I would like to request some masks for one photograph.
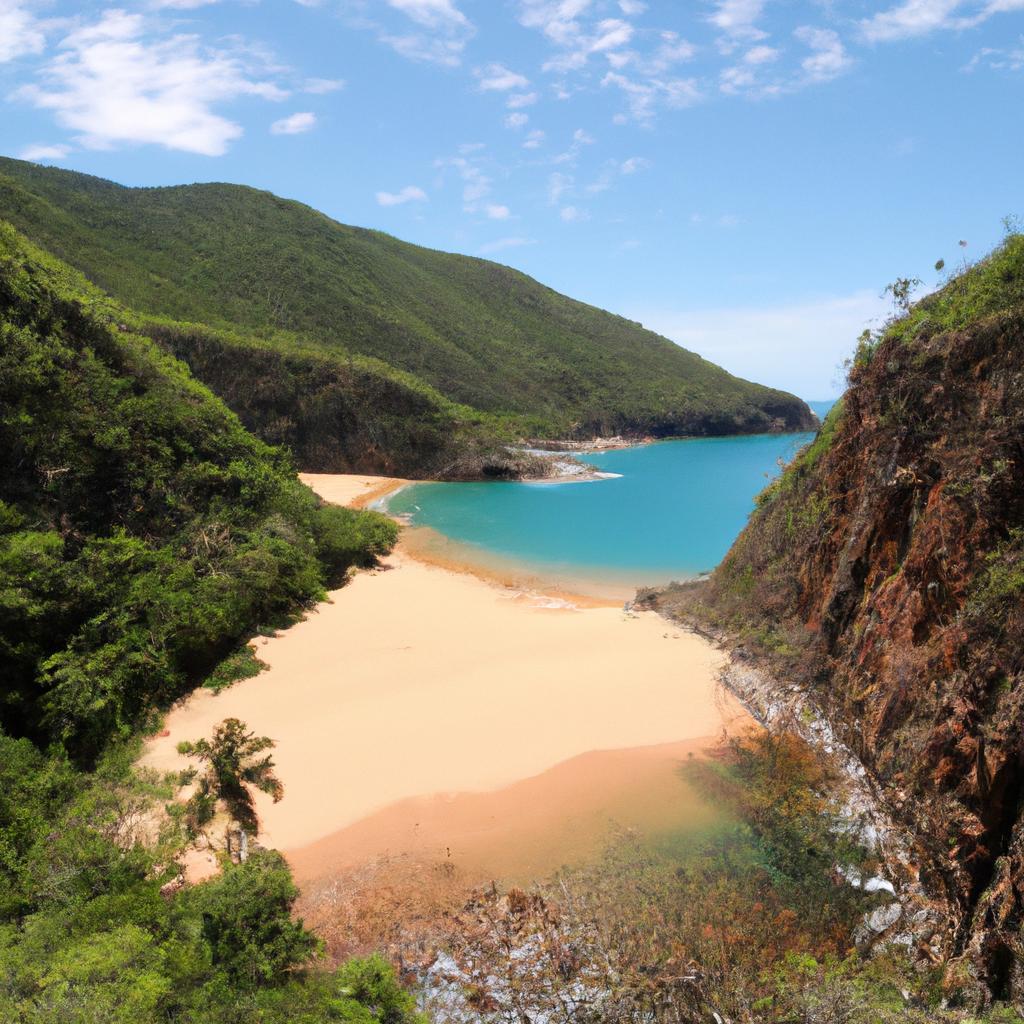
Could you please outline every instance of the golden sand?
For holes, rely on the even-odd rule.
[[[263,842],[288,853],[300,881],[371,856],[421,851],[432,857],[452,850],[487,873],[538,871],[574,852],[596,822],[642,826],[658,819],[681,756],[718,738],[724,725],[747,720],[715,681],[723,656],[703,639],[672,627],[654,613],[628,613],[617,607],[578,607],[415,560],[399,550],[378,569],[361,573],[301,622],[273,638],[256,640],[258,654],[270,669],[217,695],[200,690],[167,715],[166,734],[149,742],[144,761],[164,771],[185,766],[175,747],[179,741],[207,736],[218,722],[233,715],[277,742],[274,757],[286,796],[277,804],[258,796]],[[365,501],[402,483],[370,477],[305,476],[326,500]]]

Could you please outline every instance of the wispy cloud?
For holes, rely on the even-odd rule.
[[[19,153],[19,159],[36,162],[59,161],[67,157],[72,150],[70,146],[62,144],[38,144],[28,146]]]
[[[926,34],[937,29],[948,26],[951,17],[962,4],[962,0],[909,0],[905,3],[881,12],[860,22],[861,31],[865,39],[871,42],[883,42],[909,38]]]
[[[523,75],[513,71],[498,63],[491,63],[485,67],[476,69],[475,74],[479,81],[479,88],[484,91],[506,91],[516,89],[526,89],[529,85],[529,79]]]
[[[272,123],[270,130],[272,134],[283,135],[293,135],[308,132],[316,125],[316,116],[311,112],[298,112]]]
[[[409,185],[394,193],[379,190],[376,194],[376,202],[383,207],[390,207],[405,204],[411,202],[419,202],[426,201],[428,197],[424,190],[414,185]]]
[[[744,378],[792,390],[809,399],[824,398],[841,390],[842,361],[849,356],[862,329],[887,314],[887,303],[874,291],[859,291],[849,295],[824,297],[785,305],[761,307],[736,307],[689,310],[631,309],[625,314]]]
[[[471,214],[486,213],[484,201],[492,194],[492,178],[484,169],[487,163],[485,148],[480,144],[463,144],[457,156],[435,160],[435,167],[443,171],[451,167],[456,171],[462,183],[462,200],[464,212]]]
[[[1021,37],[1016,48],[1007,50],[996,48],[981,48],[961,70],[968,73],[975,71],[978,67],[984,65],[993,70],[1015,72],[1024,70],[1024,37]]]
[[[556,205],[559,203],[563,196],[570,192],[573,186],[573,177],[560,172],[555,172],[550,175],[548,181],[547,195],[549,204]]]
[[[1024,10],[1024,0],[988,0],[978,3],[967,0],[906,0],[904,2],[860,21],[861,34],[867,42],[890,42],[923,36],[938,30],[960,30],[974,27],[997,15]]]
[[[451,0],[385,0],[389,6],[404,13],[417,24],[433,29],[463,29],[469,26],[469,21]]]
[[[103,149],[122,144],[148,143],[210,156],[220,155],[243,133],[240,125],[215,112],[216,105],[248,95],[278,101],[288,94],[273,81],[259,77],[262,70],[248,51],[205,47],[196,35],[152,35],[143,15],[110,9],[96,22],[81,25],[63,39],[60,52],[41,68],[42,85],[26,85],[14,95],[54,114],[61,125],[77,133],[77,141],[88,148]]]
[[[801,68],[809,83],[827,82],[844,73],[853,63],[837,33],[831,29],[802,26],[795,30],[794,36],[810,48],[812,53],[801,61]]]
[[[314,95],[322,95],[331,93],[344,89],[346,84],[344,80],[339,79],[311,78],[306,80],[302,87],[302,91]]]
[[[574,223],[589,220],[590,216],[588,212],[573,205],[569,205],[561,209],[559,213],[560,219],[566,223]]]
[[[407,59],[449,67],[459,67],[466,45],[475,33],[475,27],[452,0],[385,0],[375,8],[379,13],[379,17],[368,17],[362,14],[349,18],[352,25],[373,32],[379,41]],[[395,13],[404,16],[396,20]]]
[[[45,35],[40,25],[24,4],[16,0],[4,0],[0,5],[0,63],[4,63],[22,56],[41,53],[45,45]]]
[[[506,105],[509,109],[518,109],[535,104],[539,98],[539,94],[534,92],[509,95]]]
[[[637,80],[616,72],[609,71],[603,78],[601,84],[606,87],[611,86],[619,89],[626,95],[629,117],[621,113],[616,119],[621,123],[630,118],[644,125],[648,125],[653,121],[659,104],[678,109],[695,105],[705,98],[696,78],[663,80],[657,79]]]
[[[761,17],[765,6],[764,0],[716,0],[714,12],[708,16],[708,21],[717,28],[727,37],[746,41],[764,39],[766,34],[756,24]]]

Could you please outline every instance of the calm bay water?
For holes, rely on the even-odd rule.
[[[406,517],[412,525],[429,527],[458,544],[464,556],[478,556],[483,563],[500,559],[543,576],[609,582],[636,587],[692,577],[715,568],[743,527],[753,507],[754,496],[778,473],[780,460],[787,461],[813,437],[812,433],[668,441],[582,457],[600,471],[618,476],[586,483],[423,483],[404,488],[388,501],[388,511]],[[811,403],[820,416],[833,403]]]

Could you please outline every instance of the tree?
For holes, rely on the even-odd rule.
[[[195,742],[183,742],[178,745],[178,752],[195,758],[206,765],[197,782],[196,791],[186,804],[186,820],[189,830],[194,834],[213,819],[219,802],[223,803],[232,820],[238,824],[241,835],[241,859],[245,859],[248,836],[257,834],[259,823],[250,786],[270,795],[275,803],[283,797],[284,787],[273,771],[274,765],[271,755],[259,756],[275,745],[273,740],[248,732],[245,723],[234,717],[223,721],[216,729],[211,740],[201,739]],[[189,777],[189,782],[196,777],[194,768]]]
[[[181,907],[189,918],[202,920],[202,936],[209,949],[214,967],[226,974],[233,986],[248,989],[279,983],[292,969],[306,963],[320,949],[317,940],[291,913],[298,893],[285,860],[275,851],[257,851],[246,863],[228,866],[222,875],[186,891]]]

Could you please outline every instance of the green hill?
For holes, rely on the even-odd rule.
[[[173,796],[173,787],[135,771],[140,728],[154,723],[154,714],[205,679],[219,685],[259,667],[242,643],[255,629],[288,621],[354,565],[367,565],[395,541],[395,526],[377,514],[323,505],[297,478],[286,454],[250,436],[231,412],[181,364],[123,322],[124,311],[80,276],[0,223],[0,1020],[140,1024],[378,1020],[417,1024],[412,1001],[379,957],[311,972],[319,943],[291,914],[297,893],[284,859],[272,851],[259,851],[209,882],[181,891],[176,879],[188,838],[174,812],[157,833],[155,809]]]
[[[486,261],[419,248],[378,232],[342,225],[303,205],[245,187],[220,183],[137,190],[77,173],[0,158],[0,214],[43,247],[82,271],[93,282],[141,314],[200,324],[280,352],[300,350],[343,369],[352,357],[377,359],[379,375],[414,389],[457,405],[500,421],[495,433],[581,437],[612,433],[665,436],[806,429],[814,420],[804,403],[791,395],[744,381],[631,321],[562,296],[517,271]],[[205,380],[204,369],[187,344],[176,349]]]
[[[250,436],[224,404],[151,341],[119,325],[119,309],[81,276],[45,255],[0,221],[0,661],[4,665],[0,717],[4,729],[45,741],[61,741],[82,758],[93,757],[113,737],[141,723],[151,709],[186,692],[260,625],[280,619],[314,600],[350,565],[365,563],[394,539],[394,528],[385,518],[324,505],[298,481],[287,455]]]

